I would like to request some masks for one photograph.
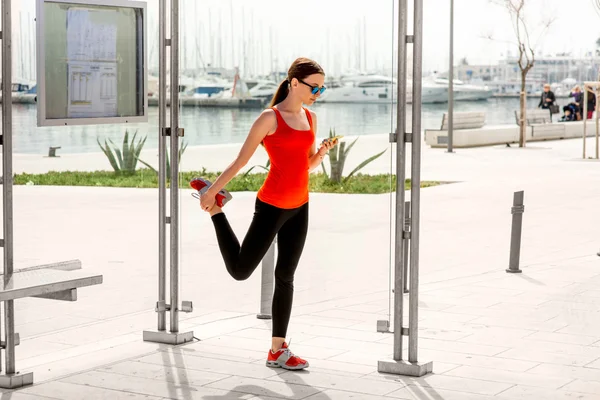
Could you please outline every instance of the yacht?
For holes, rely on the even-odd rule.
[[[343,77],[337,82],[329,82],[325,85],[329,88],[324,92],[319,101],[327,103],[361,103],[388,104],[391,102],[396,102],[397,84],[396,79],[381,75],[356,75]],[[422,103],[435,103],[447,101],[447,88],[444,88],[439,85],[434,85],[423,82],[422,91]],[[412,83],[409,79],[407,89],[407,102],[412,104]]]
[[[13,103],[35,103],[37,96],[37,87],[36,82],[24,79],[14,78],[11,85],[11,95]],[[3,85],[0,82],[0,91]],[[0,92],[0,102],[2,96]]]
[[[245,81],[248,91],[249,96],[255,98],[263,98],[269,100],[273,97],[279,87],[279,83],[264,79],[251,79]]]
[[[489,99],[493,94],[492,90],[486,86],[467,84],[460,80],[454,79],[453,82],[454,101],[477,101]],[[438,77],[431,80],[432,84],[448,88],[449,82],[448,78],[440,78]]]
[[[217,94],[215,97],[224,98],[248,98],[263,99],[267,101],[270,101],[276,92],[279,86],[279,83],[266,79],[243,79],[238,77],[234,81],[232,87]]]

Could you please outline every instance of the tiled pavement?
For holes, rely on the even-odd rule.
[[[155,325],[157,208],[155,191],[132,189],[15,187],[16,259],[24,265],[81,258],[85,269],[103,272],[106,281],[100,286],[81,289],[78,302],[66,304],[31,298],[17,302],[17,329],[23,340],[17,351],[17,368],[34,372],[35,386],[0,395],[0,400],[53,399],[392,399],[600,399],[600,267],[598,231],[600,224],[600,170],[594,161],[577,161],[575,141],[538,144],[527,150],[494,148],[463,150],[451,155],[424,150],[424,179],[450,179],[454,173],[460,182],[422,190],[419,360],[434,362],[434,372],[420,379],[378,374],[377,360],[391,358],[393,335],[376,332],[376,320],[389,318],[389,196],[312,195],[309,240],[297,275],[294,313],[289,331],[293,350],[311,362],[310,370],[299,373],[268,369],[264,364],[269,341],[269,322],[256,319],[260,296],[258,272],[246,282],[234,282],[225,272],[208,218],[200,213],[186,191],[182,197],[182,299],[194,301],[195,312],[182,315],[181,331],[192,329],[199,340],[179,348],[142,342],[142,331]],[[521,261],[522,274],[506,274],[512,191],[525,190],[525,207]],[[249,221],[254,197],[253,193],[238,193],[227,211],[235,230],[243,235]]]

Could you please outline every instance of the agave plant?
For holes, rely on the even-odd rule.
[[[166,175],[167,179],[170,179],[171,173],[171,167],[169,153],[171,153],[167,151],[166,154],[166,168],[167,166]],[[180,162],[183,154],[185,151],[188,145],[187,143],[182,142],[178,151],[178,162]],[[156,169],[146,162],[140,159],[139,160],[140,162],[152,170],[158,175],[158,171]]]
[[[373,161],[385,153],[386,150],[372,156],[362,162],[355,168],[343,179],[343,171],[348,154],[359,138],[356,138],[347,148],[345,142],[341,142],[328,153],[330,165],[330,173],[328,174],[323,163],[321,165],[324,173],[332,182],[339,183],[344,182],[360,170]],[[336,136],[335,129],[330,129],[329,138],[332,138]]]
[[[136,143],[137,130],[134,134],[131,141],[131,145],[129,142],[129,133],[126,129],[122,145],[122,149],[119,149],[110,138],[104,140],[104,145],[103,147],[98,138],[97,139],[98,144],[108,159],[115,172],[127,174],[133,174],[135,171],[139,155],[145,143],[147,137],[142,138]],[[110,143],[113,147],[109,146],[109,141]]]
[[[253,169],[257,167],[261,168],[268,172],[269,172],[270,166],[270,159],[268,159],[265,165],[266,166],[260,165],[256,165],[252,166],[249,170],[244,173],[243,176],[244,178],[248,176]]]

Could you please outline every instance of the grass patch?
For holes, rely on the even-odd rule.
[[[77,171],[57,172],[52,171],[44,174],[16,174],[14,178],[14,185],[24,185],[29,184],[51,186],[85,186],[108,187],[147,188],[158,188],[158,175],[150,169],[137,169],[134,174],[126,174],[107,171],[81,172]],[[333,183],[322,173],[310,175],[309,187],[311,192],[334,193],[378,194],[390,192],[390,176],[385,174],[371,175],[357,174],[341,184]],[[246,175],[239,174],[227,185],[227,189],[232,192],[241,191],[258,191],[267,176],[266,172]],[[197,172],[180,172],[180,187],[188,188],[188,182],[195,177],[201,176],[214,181],[221,172],[195,171]],[[440,182],[425,181],[421,183],[421,187],[439,186]],[[395,190],[396,178],[393,174],[392,179],[392,190]],[[410,180],[406,180],[405,187],[410,189]]]

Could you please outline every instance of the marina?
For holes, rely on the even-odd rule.
[[[138,132],[138,136],[148,136],[144,149],[158,148],[156,124],[158,119],[158,108],[153,106],[149,108],[149,123],[138,124],[50,127],[36,127],[36,104],[14,104],[13,109],[13,121],[15,125],[14,146],[15,153],[47,155],[49,146],[61,146],[58,154],[100,152],[96,139],[110,139],[117,143],[122,142],[124,131]],[[180,107],[181,124],[185,131],[184,141],[191,146],[243,143],[253,122],[260,112],[261,108],[210,107]],[[395,106],[389,102],[381,104],[358,104],[316,103],[311,107],[318,115],[318,137],[327,136],[330,128],[343,135],[364,136],[386,134],[392,131],[392,122]],[[519,106],[519,100],[510,98],[494,98],[484,101],[469,101],[455,102],[455,112],[484,112],[486,117],[486,125],[516,125],[514,113]],[[422,105],[422,129],[440,129],[443,115],[447,110],[447,103]],[[530,98],[527,103],[534,108],[537,104],[538,98]]]

